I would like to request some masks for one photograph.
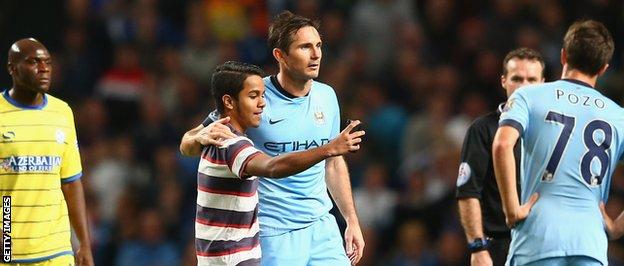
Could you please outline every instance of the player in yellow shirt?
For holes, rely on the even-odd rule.
[[[2,250],[0,263],[11,263],[31,265],[74,265],[93,265],[82,184],[80,179],[82,172],[72,110],[65,102],[48,94],[52,68],[49,52],[41,43],[34,39],[23,39],[14,43],[10,48],[8,56],[8,70],[14,86],[1,92],[0,101],[0,194],[2,198]],[[70,240],[72,226],[81,245],[74,255]]]

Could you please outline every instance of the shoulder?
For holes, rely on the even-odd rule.
[[[541,95],[546,94],[556,89],[567,85],[559,81],[555,81],[551,82],[547,82],[538,84],[533,84],[524,86],[516,90],[513,94],[524,95],[522,96]]]
[[[475,119],[471,124],[468,129],[469,131],[478,132],[482,132],[494,127],[495,129],[498,125],[499,116],[498,112],[494,111],[487,114],[481,116]]]
[[[312,84],[313,89],[317,90],[321,92],[336,94],[333,88],[330,85],[314,80],[313,79]]]
[[[227,148],[225,149],[230,149],[234,148],[235,149],[242,146],[253,146],[254,144],[250,139],[244,136],[237,136],[239,137],[232,138],[225,141],[223,143],[222,147]]]
[[[330,85],[314,80],[313,79],[312,88],[312,93],[319,95],[324,95],[322,96],[332,98],[334,99],[338,99],[334,90]]]
[[[71,113],[72,111],[71,107],[68,104],[68,103],[56,97],[49,94],[46,94],[47,102],[47,106],[52,109],[58,110],[63,112],[67,112]]]

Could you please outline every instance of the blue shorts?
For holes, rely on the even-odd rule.
[[[291,231],[280,235],[260,237],[262,253],[261,265],[266,266],[324,266],[328,265],[335,266],[349,266],[350,262],[346,254],[342,238],[335,219],[331,214],[327,214],[320,219],[309,226],[304,228]]]
[[[555,257],[547,258],[539,260],[526,264],[526,266],[601,266],[603,265],[600,261],[588,256],[570,256],[566,257]],[[512,261],[511,265],[514,265]]]

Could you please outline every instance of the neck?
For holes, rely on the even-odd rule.
[[[43,103],[43,97],[44,93],[41,93],[30,90],[23,88],[17,87],[19,86],[14,85],[14,87],[9,90],[9,96],[16,101],[21,104],[34,106],[35,105],[39,105]]]
[[[235,115],[228,113],[227,114],[223,114],[220,118],[224,118],[228,116],[230,117],[230,121],[229,122],[232,127],[236,130],[242,133],[246,132],[247,127],[243,126],[239,121],[238,117],[235,116]]]
[[[578,70],[569,68],[566,64],[564,67],[562,73],[562,79],[572,79],[581,81],[586,83],[594,87],[597,81],[598,75],[592,76],[590,76]]]
[[[312,84],[312,79],[297,79],[290,76],[286,74],[281,70],[277,75],[277,79],[281,86],[289,93],[297,97],[301,97],[306,96],[309,92],[311,88]]]

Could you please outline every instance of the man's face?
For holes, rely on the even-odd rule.
[[[285,69],[289,74],[295,78],[308,80],[318,78],[322,53],[321,48],[322,44],[320,36],[318,32],[314,27],[307,26],[299,29],[293,36],[293,40],[288,49],[288,53],[283,53]]]
[[[23,51],[23,56],[14,62],[10,68],[10,73],[13,77],[16,85],[39,93],[44,93],[48,91],[50,87],[51,75],[52,69],[50,53],[43,47],[36,47],[27,51]]]
[[[249,75],[244,82],[243,88],[239,93],[236,103],[235,113],[239,123],[244,128],[253,127],[257,127],[260,125],[261,115],[265,106],[264,91],[265,93],[264,83],[261,77],[256,75]]]
[[[506,66],[508,74],[501,76],[501,82],[502,86],[506,91],[508,97],[518,88],[526,85],[540,83],[544,82],[544,79],[542,75],[543,68],[540,62],[536,60],[521,59],[513,58],[508,61]]]

